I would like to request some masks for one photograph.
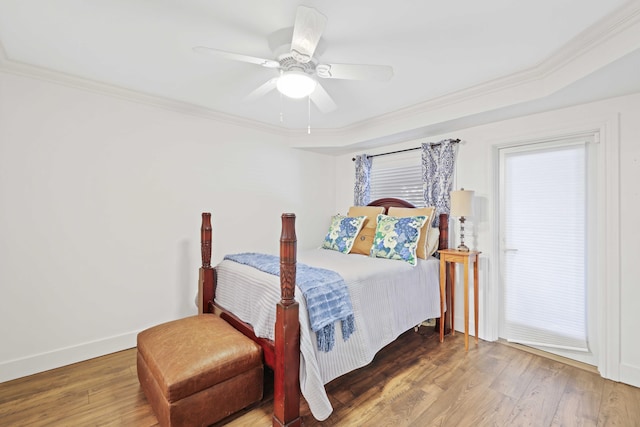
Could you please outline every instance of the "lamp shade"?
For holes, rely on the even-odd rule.
[[[461,190],[452,191],[450,194],[451,198],[451,215],[457,217],[467,217],[472,215],[473,211],[473,199],[474,191],[461,189]]]
[[[316,80],[304,72],[296,71],[287,71],[280,76],[277,81],[276,86],[279,92],[288,97],[293,98],[303,98],[309,96],[315,89],[317,84]]]

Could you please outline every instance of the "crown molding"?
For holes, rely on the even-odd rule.
[[[609,55],[622,55],[640,47],[634,32],[640,32],[640,0],[631,0],[605,18],[584,31],[544,60],[530,68],[498,78],[382,115],[364,120],[341,128],[327,129],[312,129],[310,136],[306,131],[284,128],[223,113],[185,102],[177,101],[83,78],[76,76],[10,60],[0,41],[0,71],[29,77],[95,93],[153,106],[283,137],[292,147],[325,151],[338,150],[343,151],[351,147],[361,147],[369,141],[374,144],[383,141],[387,144],[405,141],[420,133],[420,129],[478,113],[546,96],[582,77],[570,72],[563,74],[563,69],[577,68],[581,60],[617,38],[624,41],[625,46]],[[617,58],[603,57],[593,62],[590,67],[601,67]],[[581,70],[586,74],[594,70]]]
[[[560,48],[546,60],[542,65],[546,67],[549,73],[593,49],[608,40],[628,30],[634,26],[640,24],[640,0],[631,0],[605,18],[585,30],[566,44]]]
[[[603,43],[615,36],[623,33],[634,26],[640,26],[640,1],[634,0],[629,2],[607,17],[581,33],[544,60],[532,67],[507,76],[495,79],[412,106],[378,118],[377,120],[382,120],[386,117],[392,118],[402,114],[406,115],[422,110],[430,110],[458,103],[464,100],[475,98],[506,89],[545,79],[565,66],[590,52]],[[640,43],[636,42],[636,47],[640,49]]]
[[[109,96],[129,101],[160,108],[171,111],[195,116],[244,128],[248,128],[286,138],[305,138],[308,134],[307,129],[303,130],[283,128],[244,118],[219,112],[193,104],[182,102],[112,85],[41,67],[15,61],[8,59],[4,47],[0,40],[0,71],[16,75],[23,76],[97,94]],[[321,135],[325,138],[338,138],[343,132],[339,129],[311,129],[313,136]]]
[[[547,96],[629,52],[640,48],[639,38],[634,34],[640,31],[640,0],[631,0],[608,16],[579,34],[544,60],[529,68],[464,89],[450,93],[404,108],[350,125],[340,129],[342,139],[349,140],[352,146],[360,148],[367,140],[371,142],[383,141],[387,144],[403,142],[415,138],[415,134],[420,134],[420,128],[461,118],[465,115],[478,113]],[[607,50],[609,57],[597,51],[608,42],[613,42],[616,37],[623,40],[621,51]],[[309,145],[309,140],[298,140],[296,146],[307,148],[328,148],[327,142],[317,141],[322,145],[315,147]],[[592,68],[580,67],[580,61],[592,54],[597,58],[590,64]],[[579,69],[584,75],[572,73],[570,79],[563,75],[563,70],[573,67]],[[380,128],[390,131],[387,135],[380,137]],[[472,113],[466,107],[469,103],[475,105]],[[484,110],[478,109],[478,100],[482,100]],[[413,124],[407,126],[413,117]]]
[[[174,100],[92,80],[61,72],[56,71],[11,60],[7,58],[4,48],[0,41],[0,71],[61,85],[97,94],[109,96],[129,101],[190,115],[244,128],[249,128],[259,131],[282,136],[288,135],[287,130],[279,127],[223,113],[188,103]]]

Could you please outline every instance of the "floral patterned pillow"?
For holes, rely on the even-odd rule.
[[[335,250],[346,254],[350,252],[353,246],[355,239],[362,227],[367,217],[366,216],[350,217],[340,215],[336,215],[332,217],[331,225],[322,245],[322,248],[327,249]]]
[[[414,266],[417,264],[416,256],[416,249],[420,235],[420,231],[428,218],[424,216],[407,217],[401,218],[379,214],[377,218],[377,224],[374,242],[371,249],[370,256],[405,261]]]

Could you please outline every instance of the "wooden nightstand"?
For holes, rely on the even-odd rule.
[[[440,337],[440,343],[444,340],[444,303],[444,298],[446,283],[446,269],[448,264],[451,281],[451,307],[447,307],[451,317],[451,334],[455,335],[454,322],[455,290],[455,264],[460,263],[464,265],[464,307],[465,329],[465,350],[468,350],[469,322],[469,313],[468,306],[469,292],[468,288],[469,274],[469,263],[473,263],[474,285],[474,310],[475,332],[475,342],[478,343],[478,314],[479,310],[478,299],[478,257],[481,252],[475,251],[461,251],[454,249],[446,249],[438,251],[440,255],[440,276],[441,306]]]

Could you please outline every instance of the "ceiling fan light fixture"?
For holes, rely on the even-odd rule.
[[[289,71],[283,73],[278,79],[276,86],[279,92],[288,97],[293,98],[303,98],[309,96],[316,89],[317,81],[309,75],[303,72],[297,71]]]

